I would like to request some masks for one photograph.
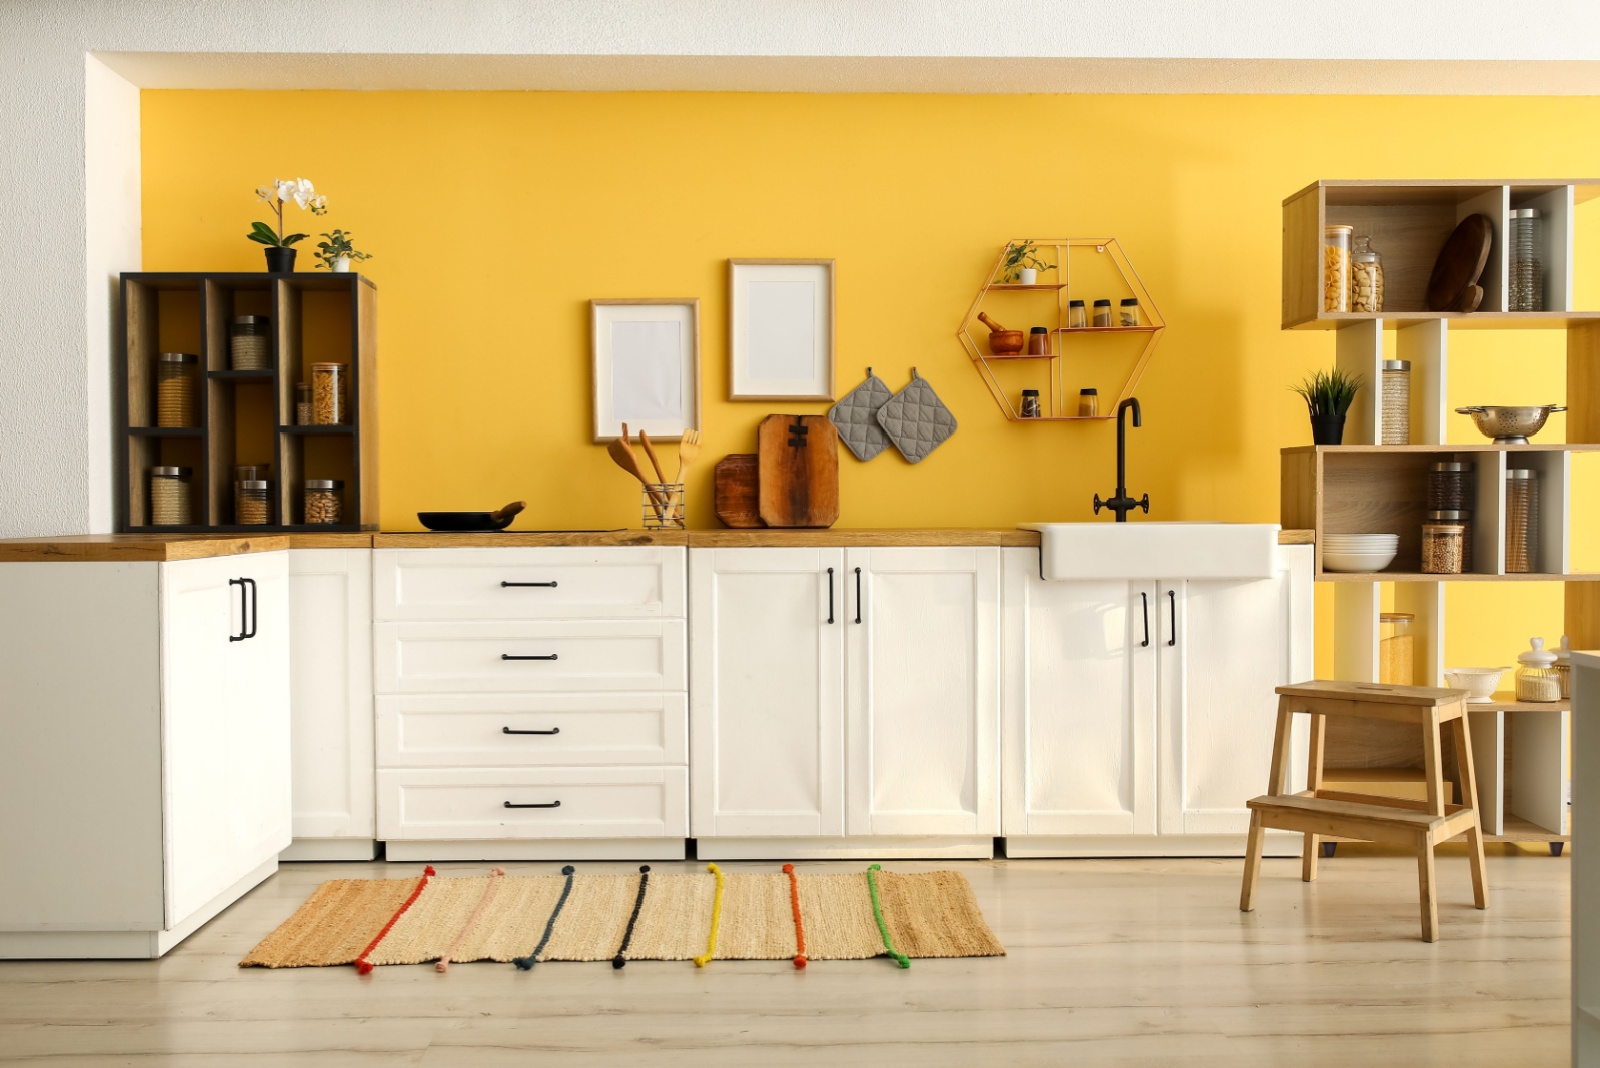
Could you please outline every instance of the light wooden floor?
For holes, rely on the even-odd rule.
[[[1465,858],[1440,857],[1440,942],[1419,942],[1414,860],[1355,853],[1346,845],[1311,887],[1298,882],[1298,861],[1267,859],[1255,914],[1238,913],[1239,860],[894,862],[891,870],[958,868],[968,875],[989,921],[1010,952],[1005,958],[915,962],[908,972],[881,961],[816,963],[802,973],[779,962],[631,963],[621,972],[602,964],[552,963],[525,974],[501,964],[459,965],[443,976],[429,965],[383,968],[364,980],[349,967],[274,971],[236,968],[236,961],[327,877],[409,875],[418,865],[297,864],[283,871],[159,962],[0,962],[0,1063],[50,1065],[494,1066],[499,1065],[889,1065],[1374,1065],[1565,1065],[1568,1056],[1569,862],[1545,856],[1490,857],[1491,910],[1472,910]],[[487,865],[448,864],[441,874],[481,872]],[[511,872],[552,872],[555,865],[514,864]],[[590,863],[583,872],[632,868]]]

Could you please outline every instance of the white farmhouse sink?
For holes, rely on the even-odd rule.
[[[1041,533],[1042,578],[1053,581],[1108,579],[1259,579],[1272,577],[1279,526],[1275,524],[1248,524],[1164,522],[1106,522],[1080,523],[1033,523],[1020,526]]]

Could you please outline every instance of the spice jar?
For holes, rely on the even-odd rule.
[[[270,482],[263,480],[245,480],[237,483],[236,496],[236,522],[241,525],[267,525],[270,521],[271,508],[270,499]]]
[[[235,523],[244,524],[248,522],[243,518],[244,512],[241,496],[242,483],[249,481],[265,481],[270,479],[270,464],[237,464],[233,468],[234,508]],[[258,522],[266,523],[270,520],[263,519]]]
[[[150,525],[165,526],[190,525],[193,521],[192,500],[190,478],[193,470],[187,467],[167,466],[153,466],[150,475]]]
[[[1505,557],[1505,572],[1510,573],[1530,573],[1537,570],[1538,514],[1538,489],[1537,472],[1529,469],[1509,469],[1506,474]]]
[[[1405,360],[1383,360],[1382,365],[1382,424],[1381,445],[1410,445],[1410,362]]]
[[[1428,574],[1461,574],[1464,566],[1464,552],[1465,526],[1460,524],[1430,522],[1422,524],[1421,554],[1421,571]]]
[[[345,365],[337,363],[313,363],[312,367],[313,425],[334,425],[346,422],[344,381]]]
[[[1474,466],[1471,462],[1434,462],[1430,465],[1427,477],[1426,507],[1430,510],[1448,510],[1471,511],[1475,506]]]
[[[1555,669],[1557,673],[1560,689],[1560,695],[1562,699],[1571,699],[1571,653],[1570,640],[1567,635],[1563,635],[1556,656]]]
[[[269,329],[269,320],[266,316],[242,315],[233,317],[230,324],[230,355],[231,367],[235,370],[270,370],[271,364]]]
[[[1351,255],[1350,311],[1376,313],[1383,310],[1384,276],[1381,255],[1370,247],[1370,237],[1362,236],[1354,239]]]
[[[1136,327],[1140,325],[1140,310],[1137,298],[1125,298],[1120,301],[1118,323],[1119,327]]]
[[[309,383],[298,383],[295,388],[296,406],[296,425],[313,425],[313,409],[312,390]]]
[[[1330,225],[1324,227],[1323,254],[1324,265],[1323,278],[1323,311],[1336,312],[1349,311],[1350,267],[1350,254],[1352,227],[1348,225]]]
[[[1415,617],[1412,613],[1385,612],[1379,615],[1379,683],[1385,685],[1413,685],[1413,668],[1414,639],[1411,630]]]
[[[1071,328],[1085,328],[1088,324],[1085,303],[1082,299],[1073,299],[1068,301],[1067,318],[1066,327]]]
[[[303,497],[304,522],[309,525],[326,525],[337,524],[342,521],[342,496],[344,485],[343,480],[325,479],[307,479],[304,484]]]
[[[158,354],[156,372],[157,390],[156,403],[157,427],[189,427],[198,425],[197,409],[198,387],[198,356],[186,353],[169,352]]]
[[[1098,417],[1098,393],[1097,388],[1085,388],[1080,390],[1079,397],[1078,416],[1083,417]]]
[[[1026,352],[1030,355],[1050,355],[1051,350],[1049,332],[1046,327],[1038,326],[1031,328],[1028,340]]]
[[[1471,520],[1471,512],[1464,510],[1431,510],[1424,513],[1424,518],[1427,522],[1459,525],[1463,527],[1461,550],[1463,572],[1470,572],[1474,570],[1473,535]]]
[[[1513,311],[1544,311],[1544,283],[1542,261],[1542,221],[1539,209],[1523,208],[1510,211],[1508,310]]]
[[[1023,389],[1019,413],[1019,417],[1028,419],[1039,418],[1041,414],[1039,389]]]
[[[1109,299],[1096,299],[1093,305],[1093,327],[1112,327],[1112,319],[1111,304]]]
[[[1560,677],[1555,667],[1557,656],[1545,650],[1543,638],[1531,638],[1529,650],[1519,654],[1515,678],[1516,699],[1520,702],[1558,702],[1562,697]]]

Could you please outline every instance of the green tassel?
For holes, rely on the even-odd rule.
[[[892,943],[882,912],[876,880],[873,873],[881,870],[881,864],[873,864],[866,870],[874,916],[888,955],[895,960],[900,968],[907,969],[911,966],[909,957],[896,951]]]

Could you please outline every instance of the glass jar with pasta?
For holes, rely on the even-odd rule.
[[[1353,226],[1337,224],[1324,227],[1323,252],[1323,310],[1329,312],[1345,312],[1350,310],[1349,302],[1351,273],[1351,245]]]

